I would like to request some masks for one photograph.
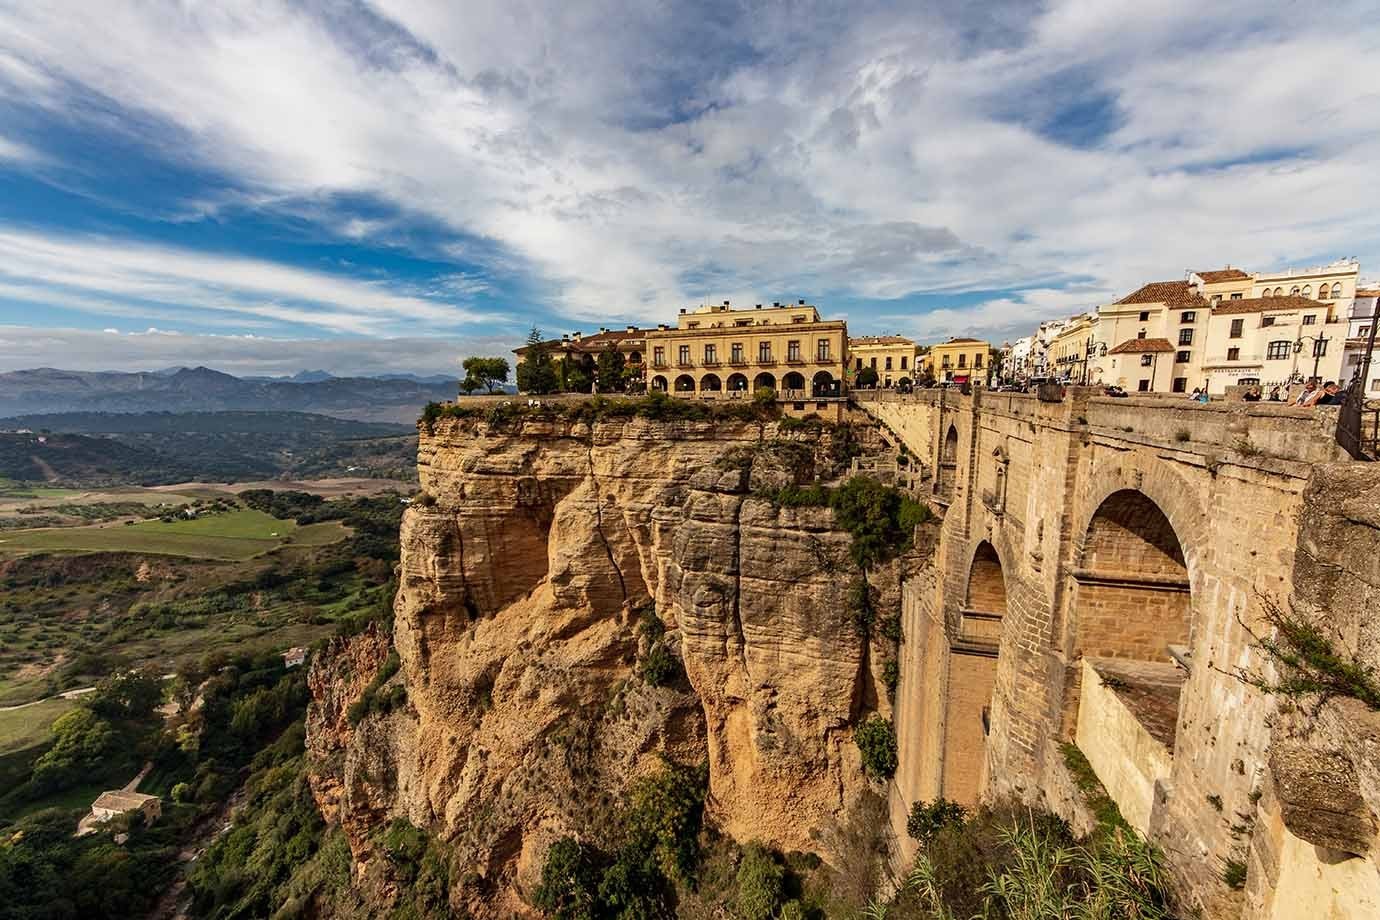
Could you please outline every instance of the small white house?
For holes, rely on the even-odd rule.
[[[307,655],[307,649],[303,647],[293,647],[282,653],[285,667],[290,669],[304,665]]]

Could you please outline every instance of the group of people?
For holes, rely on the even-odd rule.
[[[1334,380],[1323,383],[1312,378],[1296,389],[1292,385],[1283,388],[1277,385],[1272,387],[1268,397],[1268,401],[1292,406],[1307,407],[1323,405],[1341,405],[1345,402],[1346,394]],[[1264,399],[1262,388],[1254,385],[1241,397],[1246,401],[1255,402]],[[1196,389],[1192,398],[1198,399],[1198,393]]]

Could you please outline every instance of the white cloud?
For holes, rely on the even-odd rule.
[[[1380,39],[1380,24],[1358,3],[1312,19],[1254,3],[1056,1],[1041,8],[957,4],[686,8],[654,2],[582,4],[373,0],[368,15],[329,14],[268,0],[250,5],[109,2],[100,17],[70,17],[61,5],[0,1],[0,75],[45,87],[33,97],[60,112],[73,88],[100,94],[176,129],[151,138],[169,153],[228,172],[265,199],[367,193],[502,248],[506,270],[536,273],[570,318],[660,317],[701,297],[762,301],[830,292],[887,300],[918,292],[1024,289],[1019,295],[915,320],[912,329],[969,332],[1027,320],[1031,310],[1071,312],[1084,294],[1060,291],[1069,278],[1090,278],[1101,293],[1223,262],[1266,267],[1282,261],[1352,254],[1380,262],[1380,230],[1361,191],[1372,184],[1380,127],[1367,53]],[[31,240],[24,244],[33,282],[194,305],[361,334],[389,322],[439,323],[457,315],[432,300],[265,264],[175,254],[170,273],[155,270],[144,250],[87,241],[47,249]],[[1084,95],[1115,112],[1113,131],[1078,148],[1040,130]],[[344,236],[365,240],[384,227],[361,218],[337,226]]]
[[[263,260],[223,256],[166,246],[141,245],[96,237],[58,237],[0,228],[0,297],[47,303],[96,314],[146,316],[157,315],[158,308],[185,316],[208,310],[235,317],[236,326],[254,325],[246,316],[305,325],[332,332],[381,334],[402,323],[450,328],[477,318],[473,311],[441,300],[400,294],[380,284],[358,281]]]

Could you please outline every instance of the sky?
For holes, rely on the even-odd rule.
[[[452,372],[465,354],[506,354],[535,324],[548,334],[671,321],[682,306],[808,300],[858,334],[901,333],[929,342],[960,334],[1009,341],[1052,319],[1114,300],[1144,283],[1229,264],[1262,271],[1359,257],[1363,277],[1380,275],[1380,210],[1374,199],[1380,154],[1380,22],[1371,3],[1101,2],[667,2],[663,0],[222,0],[104,0],[98,5],[0,0],[0,371],[39,366],[128,370],[203,364],[238,373]]]

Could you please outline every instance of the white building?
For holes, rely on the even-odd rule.
[[[1380,284],[1371,284],[1357,288],[1348,313],[1348,330],[1339,384],[1346,386],[1352,379],[1364,358],[1367,343],[1377,319],[1377,307],[1380,303]],[[1375,351],[1372,355],[1370,367],[1365,375],[1363,391],[1367,399],[1380,399],[1380,338],[1378,338]]]

